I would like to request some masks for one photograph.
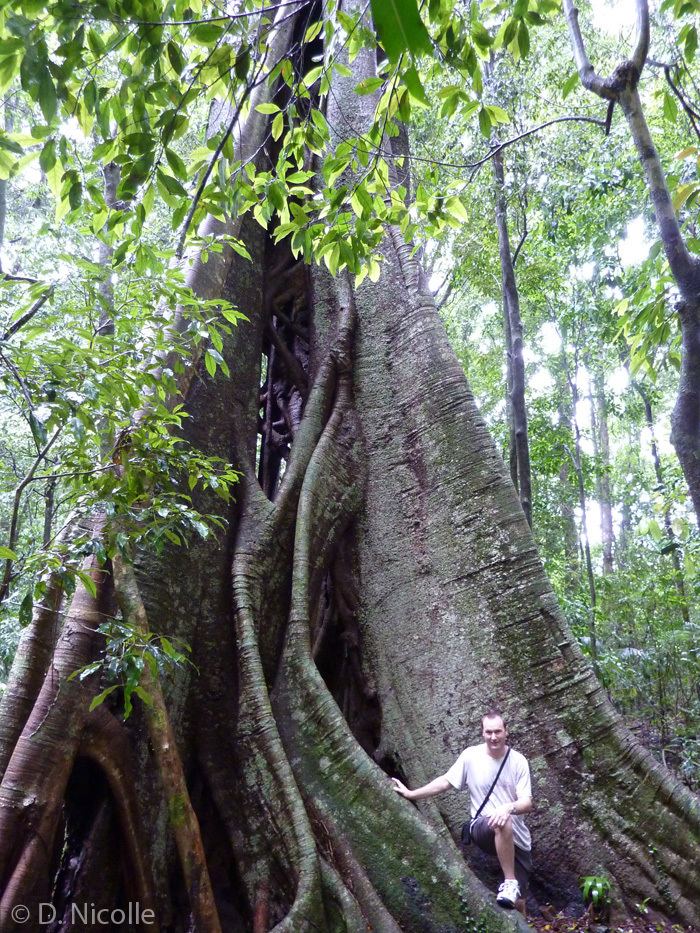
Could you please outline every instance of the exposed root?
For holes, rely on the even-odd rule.
[[[221,928],[215,903],[198,822],[191,801],[177,744],[159,682],[146,664],[142,674],[141,685],[151,699],[145,706],[145,714],[153,751],[167,802],[171,826],[175,839],[194,923],[201,933],[220,933]],[[144,634],[148,632],[148,620],[133,569],[119,554],[113,560],[114,584],[124,618]]]
[[[381,931],[381,933],[401,933],[401,929],[384,905],[368,877],[366,872],[355,856],[339,825],[333,819],[327,809],[322,809],[307,800],[307,804],[313,816],[317,839],[322,828],[325,838],[319,839],[319,846],[326,854],[327,861],[335,865],[344,884],[353,894],[370,929]]]
[[[323,894],[327,920],[326,930],[331,931],[347,931],[347,933],[360,933],[371,929],[359,908],[358,904],[346,886],[338,873],[330,863],[321,857],[321,869],[323,885]],[[384,928],[379,927],[376,929],[384,931]]]
[[[63,600],[63,582],[57,570],[50,570],[42,580],[44,591],[40,602],[35,603],[31,622],[22,632],[5,689],[0,698],[0,778],[2,778],[14,748],[40,691],[61,626],[60,612]],[[58,540],[65,543],[84,530],[81,523],[70,516]]]
[[[63,592],[62,584],[57,573],[52,572],[46,581],[47,587],[41,603],[35,606],[30,624],[23,630],[6,687],[0,699],[0,779],[4,774],[8,763],[38,695],[57,639],[60,625],[59,616]]]
[[[97,568],[95,558],[85,564],[96,586],[97,597],[93,598],[81,583],[76,590],[44,683],[8,764],[0,789],[0,876],[4,889],[0,909],[4,917],[12,904],[30,902],[35,890],[46,889],[49,862],[65,789],[79,744],[89,702],[97,687],[92,681],[68,680],[69,675],[96,658],[99,642],[97,627],[111,608],[109,589],[105,584],[105,572]]]

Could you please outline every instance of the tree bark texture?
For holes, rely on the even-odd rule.
[[[647,391],[639,383],[634,384],[643,401],[646,424],[650,434],[652,460],[658,489],[663,499],[663,523],[670,551],[670,556],[674,573],[674,582],[678,597],[679,609],[685,625],[690,625],[689,607],[682,566],[682,548],[673,529],[670,504],[667,485],[664,476],[656,438],[655,427],[651,400]]]
[[[600,511],[600,523],[603,554],[603,575],[610,574],[613,569],[613,557],[614,535],[612,513],[612,500],[610,478],[610,453],[607,406],[604,377],[598,372],[593,375],[593,384],[590,400],[591,408],[592,433],[594,441],[594,451],[597,463],[596,474],[596,490]]]
[[[518,292],[509,238],[502,152],[497,150],[492,160],[496,185],[496,220],[501,268],[504,315],[507,321],[506,330],[508,386],[509,397],[507,409],[512,419],[512,429],[517,475],[516,487],[528,524],[532,527],[532,488],[526,402],[525,396],[526,380],[523,352],[523,331]]]
[[[253,257],[249,263],[229,251],[195,267],[196,288],[232,301],[248,316],[224,343],[232,378],[208,376],[201,365],[187,382],[185,436],[208,454],[221,454],[242,469],[242,479],[231,507],[202,498],[197,506],[229,519],[227,531],[160,554],[142,553],[136,562],[136,579],[151,630],[190,642],[193,662],[162,681],[164,702],[201,837],[218,916],[200,928],[263,931],[500,931],[526,929],[521,915],[502,911],[463,859],[453,839],[467,809],[457,794],[417,808],[395,794],[387,776],[395,773],[414,784],[444,772],[464,746],[478,739],[479,715],[492,702],[504,708],[514,744],[530,758],[535,784],[536,890],[551,899],[575,900],[580,875],[606,871],[629,904],[646,897],[667,916],[700,923],[700,817],[697,799],[672,780],[624,728],[577,647],[550,589],[517,495],[450,346],[417,261],[396,230],[386,231],[381,282],[354,290],[347,275],[304,270],[252,220],[236,227]],[[98,598],[79,588],[53,641],[33,649],[30,637],[16,660],[30,688],[13,687],[2,735],[7,752],[0,792],[0,931],[19,929],[8,911],[14,903],[141,900],[154,905],[160,929],[189,930],[196,909],[184,883],[167,793],[163,791],[144,709],[122,724],[116,694],[92,714],[86,709],[99,684],[67,677],[100,653],[97,619],[116,612],[108,569],[93,568]],[[366,128],[374,102],[351,91],[356,81],[375,72],[374,59],[364,50],[354,62],[352,79],[337,78],[327,105],[330,126]],[[256,460],[259,436],[276,450],[262,490]],[[260,385],[262,356],[272,377]],[[298,365],[281,365],[287,353]]]
[[[570,478],[570,468],[571,464],[570,447],[573,438],[572,417],[572,408],[569,385],[566,376],[567,369],[566,350],[562,348],[560,360],[556,370],[556,387],[558,402],[558,427],[562,435],[561,446],[561,464],[559,470],[559,492],[564,552],[567,563],[567,580],[568,588],[573,591],[577,586],[580,572],[578,538],[572,494],[573,490]]]

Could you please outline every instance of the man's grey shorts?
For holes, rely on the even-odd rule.
[[[481,815],[471,826],[471,839],[483,851],[493,855],[497,855],[495,844],[495,832],[488,824],[488,819]],[[531,852],[523,849],[515,845],[515,873],[522,896],[526,896],[529,886],[529,879],[532,872],[532,865]]]

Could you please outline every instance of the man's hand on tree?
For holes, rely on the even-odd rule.
[[[411,799],[411,792],[400,780],[396,778],[391,778],[392,784],[395,791],[407,799]]]
[[[488,816],[488,826],[493,829],[498,828],[502,828],[510,820],[512,812],[512,804],[505,804]]]

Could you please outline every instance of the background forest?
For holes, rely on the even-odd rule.
[[[69,594],[82,586],[95,596],[95,582],[83,563],[148,550],[162,554],[222,532],[222,506],[241,494],[243,463],[201,451],[185,437],[185,397],[192,360],[212,378],[232,375],[224,348],[232,332],[250,326],[245,307],[196,293],[182,271],[183,256],[215,263],[226,245],[246,264],[250,245],[242,234],[214,237],[206,219],[248,215],[275,240],[334,275],[352,274],[357,293],[382,280],[384,224],[391,224],[416,246],[449,337],[490,430],[503,454],[565,617],[610,699],[639,739],[694,792],[700,790],[700,539],[696,513],[700,320],[673,246],[697,279],[700,249],[700,81],[697,0],[666,0],[652,5],[638,95],[678,219],[676,228],[639,162],[634,107],[619,89],[583,87],[569,36],[577,37],[570,3],[545,0],[372,4],[383,71],[358,81],[355,95],[378,100],[367,150],[346,139],[325,108],[333,76],[354,79],[353,58],[378,42],[361,17],[333,3],[310,4],[302,44],[286,58],[269,43],[271,16],[299,4],[270,4],[267,20],[257,4],[106,2],[83,5],[0,2],[0,690],[5,686],[22,631],[50,595],[51,579]],[[115,614],[102,623],[105,649],[79,676],[102,678],[95,707],[119,689],[123,712],[154,700],[143,674],[171,676],[191,664],[189,643],[132,626]],[[599,74],[611,74],[638,43],[645,3],[581,3],[580,25],[586,52]],[[261,427],[256,462],[261,487],[272,499],[290,453],[280,425]],[[252,152],[237,126],[252,104],[270,126]],[[271,304],[287,327],[289,270],[280,259]],[[694,425],[678,415],[679,384],[695,407]],[[273,334],[270,341],[302,384],[306,375]],[[112,531],[105,541],[87,523],[100,507]],[[277,79],[289,95],[258,100],[257,89]],[[264,393],[270,349],[262,369],[261,422],[268,416]],[[275,166],[255,163],[259,153],[276,153]],[[178,306],[179,324],[167,327],[167,308]],[[401,146],[395,165],[384,159],[389,145]],[[321,182],[308,155],[324,159]]]

